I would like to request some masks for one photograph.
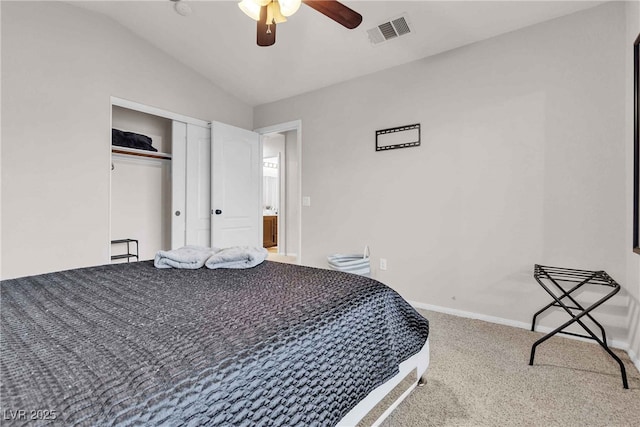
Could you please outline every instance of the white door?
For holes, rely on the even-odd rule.
[[[172,130],[172,195],[171,248],[175,249],[187,245],[210,246],[211,226],[210,218],[211,176],[211,130],[207,127],[177,121],[173,121]]]
[[[186,145],[187,139],[187,124],[183,122],[172,121],[172,152],[171,169],[172,173],[171,196],[171,248],[174,249],[185,246],[186,242],[186,166],[187,149]]]
[[[211,245],[215,247],[244,246],[262,246],[262,208],[261,204],[262,166],[262,157],[259,134],[217,122],[212,122],[211,128],[212,138],[211,163],[212,167],[211,204]]]
[[[187,123],[186,180],[186,244],[207,247],[211,246],[211,148],[211,132],[209,128]]]

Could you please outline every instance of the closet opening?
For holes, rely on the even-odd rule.
[[[112,143],[118,137],[128,137],[124,133],[135,134],[132,141],[111,145],[110,162],[110,211],[109,254],[113,262],[122,262],[153,259],[158,250],[176,249],[185,245],[211,246],[215,236],[217,247],[252,245],[256,246],[260,244],[260,143],[259,134],[219,122],[209,122],[111,96],[111,113]],[[139,246],[139,251],[129,257],[129,251]],[[217,160],[217,168],[212,167]]]
[[[153,259],[157,250],[169,248],[171,244],[171,198],[172,120],[158,116],[112,104],[111,190],[110,217],[110,244],[111,262],[114,263]]]

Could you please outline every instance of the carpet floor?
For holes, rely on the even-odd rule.
[[[426,375],[427,383],[424,387],[415,389],[381,425],[386,427],[441,426],[640,426],[640,374],[624,351],[613,349],[625,364],[630,389],[623,390],[619,365],[597,344],[555,336],[537,347],[534,366],[528,366],[531,345],[544,334],[517,328],[423,310],[419,310],[430,322],[430,339],[431,361]]]

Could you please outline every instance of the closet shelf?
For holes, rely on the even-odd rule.
[[[119,154],[136,156],[152,158],[159,159],[164,159],[171,160],[172,156],[170,153],[156,152],[144,150],[130,148],[112,145],[112,153]]]

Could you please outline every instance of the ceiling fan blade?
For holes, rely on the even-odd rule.
[[[353,29],[359,26],[363,19],[361,15],[343,4],[335,0],[303,0],[304,3],[319,12],[347,28]]]
[[[276,34],[276,24],[274,23],[267,25],[266,21],[267,17],[267,6],[261,6],[260,19],[257,23],[257,44],[264,47],[269,46],[275,44]]]

